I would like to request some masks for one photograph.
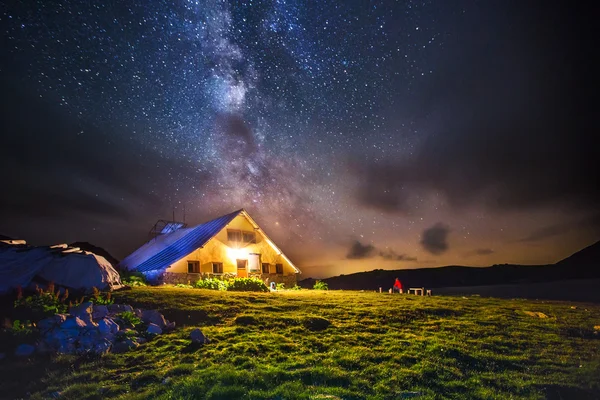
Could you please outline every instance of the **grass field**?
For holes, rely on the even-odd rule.
[[[453,297],[424,297],[340,291],[294,291],[274,293],[239,293],[160,287],[151,287],[116,293],[117,302],[158,309],[177,322],[177,329],[128,353],[94,358],[68,356],[38,357],[28,361],[0,360],[1,398],[17,397],[76,399],[124,398],[199,399],[382,399],[415,398],[421,399],[466,398],[476,399],[505,398],[600,399],[600,335],[593,327],[600,324],[600,306],[592,304]],[[199,348],[191,345],[188,333],[199,326],[212,342]]]

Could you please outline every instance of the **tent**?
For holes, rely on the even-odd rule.
[[[90,291],[94,287],[100,290],[112,290],[122,286],[119,274],[105,258],[90,252],[82,251],[78,248],[71,248],[66,245],[60,245],[41,247],[28,246],[24,244],[15,244],[1,243],[0,248],[0,293],[4,293],[18,287],[25,287],[36,277],[52,282],[56,285],[78,290]]]

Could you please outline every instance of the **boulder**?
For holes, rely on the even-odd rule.
[[[194,329],[190,334],[190,338],[192,342],[192,343],[199,344],[205,344],[209,343],[209,339],[205,337],[205,336],[201,331],[200,329]]]
[[[83,320],[76,316],[68,316],[64,322],[60,324],[60,328],[63,330],[77,330],[82,329],[87,327],[87,325]]]
[[[41,320],[36,324],[38,328],[42,331],[46,331],[52,329],[66,321],[68,315],[64,314],[57,314],[48,318]]]
[[[99,355],[108,353],[111,349],[112,348],[112,344],[109,340],[105,339],[101,339],[100,341],[96,343],[92,350],[92,352]]]
[[[138,347],[139,345],[137,342],[129,338],[126,338],[122,341],[120,341],[112,344],[112,352],[117,353],[122,353],[126,352],[131,349]]]
[[[98,331],[103,335],[107,336],[114,335],[118,332],[120,328],[118,324],[113,320],[109,318],[102,318],[98,323]]]
[[[141,318],[143,322],[148,324],[152,323],[158,325],[162,330],[166,325],[167,327],[167,322],[162,314],[156,310],[144,310],[140,318]]]
[[[110,314],[116,314],[127,311],[133,312],[133,307],[129,305],[119,304],[112,304],[107,307]]]
[[[146,332],[150,334],[155,334],[157,335],[162,334],[162,329],[157,325],[153,323],[150,323],[147,328]]]
[[[35,347],[31,345],[25,344],[21,344],[16,348],[15,352],[15,356],[22,357],[26,357],[30,356],[34,353],[35,349]]]
[[[92,316],[93,320],[98,321],[96,320],[100,320],[104,318],[108,315],[108,307],[104,305],[94,305],[93,307]]]
[[[87,325],[93,325],[92,315],[93,309],[93,303],[88,301],[75,306],[71,306],[69,309],[69,314],[72,316],[77,317],[83,321]]]

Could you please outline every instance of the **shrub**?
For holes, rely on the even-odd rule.
[[[91,296],[90,297],[89,301],[90,301],[97,305],[110,305],[114,303],[114,298],[113,300],[110,292],[104,293],[100,292],[96,287],[93,287],[93,291]]]
[[[143,286],[147,286],[147,282],[146,278],[142,273],[138,272],[134,272],[126,270],[121,270],[120,273],[121,279],[123,284],[133,287]]]
[[[183,288],[190,289],[194,287],[192,285],[184,284],[178,283],[180,284],[176,284],[175,287],[179,288]]]
[[[227,282],[217,278],[203,278],[205,279],[200,279],[194,283],[194,287],[199,289],[222,290],[227,290]]]
[[[284,290],[285,288],[285,284],[283,283],[277,283],[276,286],[276,290]]]
[[[142,322],[140,318],[132,312],[130,311],[125,311],[121,313],[120,313],[115,316],[121,324],[129,326],[134,327],[141,324]]]
[[[72,302],[66,303],[69,296],[68,290],[64,291],[62,296],[58,290],[54,292],[54,284],[50,283],[45,291],[37,286],[35,294],[24,297],[21,288],[18,289],[17,299],[14,303],[14,307],[26,318],[36,321],[60,313],[65,313]]]
[[[324,282],[317,280],[314,285],[313,288],[315,290],[328,290],[328,284]]]
[[[292,290],[302,290],[302,289],[299,285],[295,284],[291,289]]]
[[[250,291],[265,292],[269,292],[269,289],[261,279],[257,278],[236,278],[229,281],[226,290],[231,291]]]

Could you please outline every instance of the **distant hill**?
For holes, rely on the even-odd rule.
[[[94,245],[87,242],[75,242],[68,245],[71,247],[77,247],[82,250],[94,253],[107,259],[112,265],[116,267],[119,261],[104,249],[100,247]]]
[[[371,271],[338,276],[321,280],[327,283],[330,289],[363,290],[376,290],[381,287],[385,290],[391,288],[396,277],[402,281],[404,287],[426,287],[430,288],[529,283],[585,278],[600,278],[600,241],[588,247],[555,264],[547,265],[520,265],[506,264],[483,267],[449,266],[434,268],[388,270],[379,269]],[[298,282],[301,287],[310,287],[314,285],[315,279],[309,278]]]

